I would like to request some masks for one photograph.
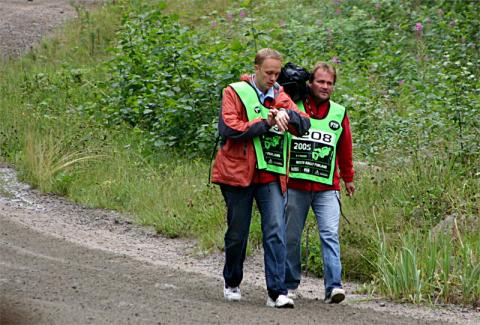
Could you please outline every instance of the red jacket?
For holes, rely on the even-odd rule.
[[[301,190],[312,191],[340,190],[340,177],[346,182],[352,182],[354,177],[354,173],[352,155],[352,138],[348,116],[346,114],[342,122],[343,131],[337,144],[336,159],[336,168],[334,174],[332,186],[316,182],[298,179],[288,178],[288,188],[292,188]],[[310,117],[317,119],[322,119],[327,115],[329,107],[329,102],[327,101],[316,106],[312,98],[309,96],[304,103],[305,110]],[[341,171],[339,176],[338,168]]]
[[[224,138],[224,142],[217,153],[213,166],[212,173],[212,183],[246,187],[254,183],[266,183],[279,180],[282,186],[282,190],[286,191],[286,177],[282,175],[274,174],[262,171],[256,170],[256,156],[252,139],[257,136],[267,132],[269,127],[265,119],[258,118],[252,121],[248,121],[246,110],[241,100],[234,90],[229,86],[224,89],[222,101],[222,106],[218,126],[220,135]],[[285,108],[290,116],[289,127],[289,131],[298,134],[303,134],[309,129],[310,125],[308,116],[304,113],[300,112],[288,95],[284,92],[282,87],[276,84],[274,90],[274,100],[264,105],[273,108]],[[242,80],[252,82],[248,76],[242,76]]]

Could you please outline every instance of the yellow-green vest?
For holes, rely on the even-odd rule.
[[[257,161],[257,169],[286,175],[287,136],[285,132],[280,132],[276,126],[272,126],[267,133],[254,137],[253,140]],[[240,82],[232,83],[230,85],[238,95],[246,109],[247,117],[249,121],[251,121],[257,118],[267,119],[268,115],[269,109],[262,104],[255,89],[248,82],[242,81]]]
[[[301,137],[297,137],[293,135],[289,136],[290,159],[289,160],[289,178],[301,179],[332,185],[336,164],[336,149],[338,141],[343,130],[342,123],[346,110],[344,107],[330,100],[330,105],[328,113],[323,119],[318,119],[310,118],[311,126],[307,134]],[[300,111],[306,112],[302,101],[296,104]]]

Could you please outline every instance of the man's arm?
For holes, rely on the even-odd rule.
[[[249,121],[247,119],[245,109],[241,100],[231,87],[227,87],[224,91],[218,126],[220,136],[235,139],[240,139],[251,138],[266,133],[270,127],[269,123],[272,123],[272,117],[266,120],[259,118]]]
[[[304,134],[309,130],[310,126],[310,121],[309,117],[306,113],[300,112],[294,102],[290,98],[287,94],[282,91],[277,98],[275,103],[275,107],[280,108],[284,108],[287,115],[288,113],[288,131],[296,136],[300,136]]]
[[[352,137],[349,120],[346,113],[342,123],[343,132],[340,137],[337,147],[337,159],[339,166],[340,172],[340,176],[343,180],[345,185],[345,189],[348,196],[352,196],[355,191],[355,186],[353,181],[354,177],[353,159],[352,148]]]

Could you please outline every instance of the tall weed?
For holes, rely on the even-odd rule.
[[[452,240],[450,235],[442,233],[433,237],[431,232],[424,234],[417,231],[411,235],[406,236],[401,240],[399,249],[388,243],[383,233],[379,228],[378,233],[378,258],[375,264],[378,271],[375,279],[378,291],[389,298],[406,300],[413,303],[427,302],[442,303],[460,303],[467,304],[478,299],[480,280],[478,272],[480,266],[478,251],[474,253],[470,243],[464,246],[457,241]]]
[[[72,151],[72,148],[66,148],[63,144],[63,140],[51,134],[43,135],[34,132],[34,127],[26,132],[24,156],[19,159],[19,165],[22,171],[21,176],[27,179],[33,185],[37,187],[44,192],[49,192],[53,191],[60,192],[59,188],[54,188],[55,182],[64,183],[68,177],[67,173],[74,168],[83,162],[91,160],[104,158],[104,156],[80,151]]]

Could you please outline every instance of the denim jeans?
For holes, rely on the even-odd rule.
[[[268,294],[274,300],[281,294],[287,294],[285,282],[285,259],[286,255],[285,232],[285,201],[278,182],[264,184],[253,184],[248,187],[237,187],[221,185],[221,190],[227,206],[227,222],[228,226],[225,236],[225,263],[223,273],[226,285],[230,287],[238,287],[243,278],[243,265],[245,258],[250,226],[252,215],[252,207],[254,198],[260,212],[264,254],[265,274]]]
[[[334,190],[314,192],[292,189],[288,189],[288,199],[286,211],[286,231],[287,249],[286,272],[286,285],[288,289],[296,289],[300,283],[301,277],[301,238],[308,213],[311,206],[316,217],[322,248],[324,271],[324,281],[326,298],[334,288],[342,288],[341,280],[342,268],[340,257],[340,247],[338,234],[340,211],[339,196],[339,192]]]

